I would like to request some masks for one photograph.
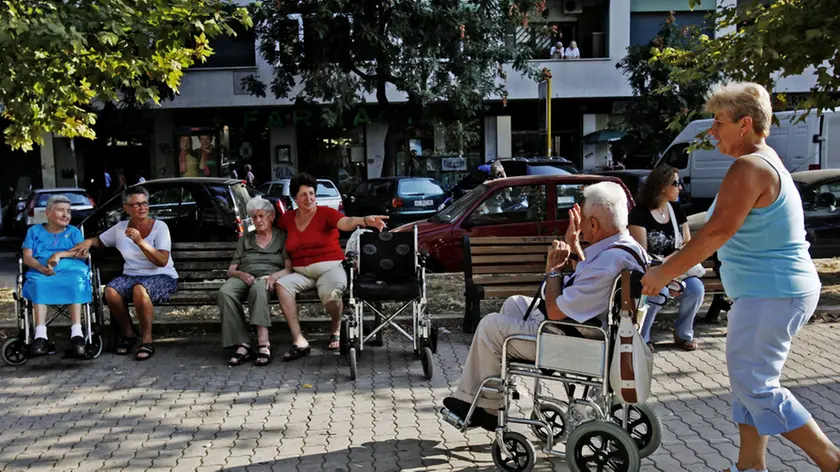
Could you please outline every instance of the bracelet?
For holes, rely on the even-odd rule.
[[[562,275],[556,271],[552,270],[547,275],[548,278],[558,278]]]
[[[367,221],[368,216],[364,216],[363,219],[363,224],[364,226],[368,226]]]

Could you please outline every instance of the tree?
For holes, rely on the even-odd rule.
[[[708,90],[718,77],[716,73],[702,75],[687,83],[676,85],[671,80],[675,67],[667,62],[652,60],[665,49],[679,48],[685,51],[693,51],[700,46],[699,33],[694,27],[681,27],[675,23],[674,15],[670,14],[664,21],[655,38],[645,45],[635,45],[628,48],[628,55],[616,65],[628,78],[635,97],[626,110],[622,127],[628,132],[620,144],[632,153],[656,156],[668,146],[682,129],[702,112]]]
[[[796,109],[816,108],[818,113],[825,109],[840,106],[840,97],[836,93],[840,88],[840,11],[836,0],[777,0],[765,5],[758,1],[739,6],[722,8],[716,14],[717,28],[725,33],[713,39],[706,36],[699,37],[699,47],[688,49],[676,46],[664,49],[653,61],[668,64],[672,69],[671,79],[680,84],[687,84],[711,74],[719,73],[727,80],[758,82],[772,92],[780,78],[813,73],[816,77],[816,83],[805,100],[798,103]],[[775,97],[783,108],[788,105],[786,93],[778,93]],[[690,0],[692,7],[699,5],[700,0]]]
[[[274,69],[269,85],[254,76],[248,85],[254,94],[264,96],[268,88],[277,98],[286,98],[294,93],[300,102],[322,102],[326,107],[327,124],[334,124],[342,113],[373,95],[389,125],[386,136],[383,175],[393,175],[396,155],[408,124],[434,118],[446,122],[464,121],[475,116],[489,96],[505,98],[506,63],[512,62],[513,70],[534,74],[527,61],[533,57],[533,51],[527,46],[506,41],[510,25],[530,29],[533,34],[543,34],[544,27],[529,21],[545,9],[545,1],[481,0],[277,0],[255,5],[252,10],[256,30],[261,39],[261,53]],[[407,104],[394,106],[393,90],[407,95]]]
[[[69,137],[95,138],[96,107],[125,99],[140,103],[159,102],[160,98],[177,91],[185,69],[197,61],[205,61],[213,52],[208,41],[220,34],[234,34],[231,24],[236,21],[250,27],[251,21],[246,9],[233,7],[227,0],[99,0],[95,2],[55,0],[0,0],[0,104],[3,117],[12,122],[5,130],[6,141],[14,148],[31,149],[34,143],[42,143],[41,133],[54,132]]]

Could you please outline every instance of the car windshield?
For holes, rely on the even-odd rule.
[[[526,171],[526,175],[569,175],[572,173],[558,166],[550,165],[528,165]]]
[[[85,194],[65,192],[61,193],[55,192],[57,193],[42,193],[38,195],[38,199],[36,205],[39,208],[46,207],[49,198],[54,196],[61,195],[69,199],[72,205],[91,205],[91,202]]]
[[[422,195],[441,195],[444,193],[440,186],[428,179],[405,179],[399,181],[398,188],[398,193],[403,196]]]
[[[450,206],[430,218],[429,221],[437,223],[449,223],[454,221],[460,217],[489,191],[489,187],[482,184],[466,194],[460,199]]]
[[[339,197],[339,193],[337,189],[330,183],[323,183],[319,182],[317,186],[316,197]]]

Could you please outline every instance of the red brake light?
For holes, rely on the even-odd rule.
[[[810,166],[809,164],[808,170],[820,170],[821,166],[818,164],[811,164]]]
[[[343,212],[344,212],[344,208],[343,201],[341,201],[339,202],[338,211]]]
[[[400,208],[404,206],[404,201],[400,198],[396,197],[398,198],[393,198],[391,203],[393,208]]]
[[[236,217],[235,221],[237,229],[238,237],[242,238],[241,237],[244,235],[244,228],[242,220],[240,217]]]

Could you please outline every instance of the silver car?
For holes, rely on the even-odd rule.
[[[344,208],[343,201],[340,193],[338,189],[332,181],[328,179],[317,179],[317,184],[316,195],[317,205],[329,207],[344,213]],[[279,198],[282,200],[287,209],[297,209],[297,204],[290,195],[290,179],[279,179],[263,183],[256,189],[270,197]]]
[[[71,225],[76,225],[91,213],[95,207],[94,202],[85,189],[81,188],[54,188],[50,189],[37,189],[32,191],[26,199],[24,208],[25,212],[21,214],[21,223],[18,228],[21,233],[25,233],[28,228],[33,225],[46,223],[46,204],[50,197],[57,195],[62,195],[70,199],[72,215],[71,220]]]

